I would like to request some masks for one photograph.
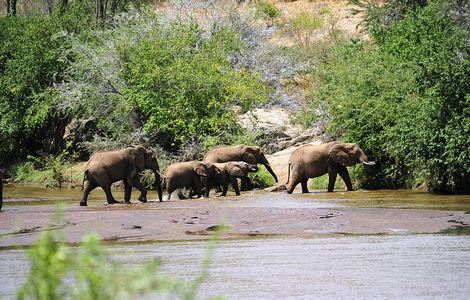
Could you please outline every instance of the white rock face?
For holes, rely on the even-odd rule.
[[[294,125],[290,124],[290,115],[288,111],[282,108],[278,108],[274,107],[269,109],[259,108],[252,111],[239,116],[239,121],[241,126],[250,130],[273,131],[280,131],[293,138],[302,133],[302,127],[298,125]]]

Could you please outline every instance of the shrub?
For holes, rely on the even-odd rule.
[[[281,16],[281,10],[279,9],[273,4],[269,2],[264,0],[261,0],[256,2],[255,7],[256,13],[257,15],[265,20],[269,21],[272,25],[274,24],[274,20]]]
[[[42,233],[39,239],[29,251],[29,258],[31,262],[31,268],[25,283],[18,292],[18,299],[127,299],[164,297],[188,299],[195,299],[200,285],[207,278],[209,264],[212,256],[214,241],[209,242],[207,250],[202,262],[202,267],[197,277],[192,282],[186,282],[160,273],[159,268],[160,262],[155,260],[144,263],[140,266],[130,268],[112,258],[109,252],[101,245],[97,234],[91,233],[85,236],[79,248],[75,249],[65,244],[60,231],[53,230],[54,224],[48,230]],[[215,240],[224,226],[219,225],[214,238]],[[55,223],[60,222],[60,217],[56,217]],[[74,283],[71,288],[70,281]]]
[[[321,28],[323,24],[323,20],[322,17],[306,12],[303,12],[297,16],[292,20],[291,20],[287,26],[288,30],[295,38],[299,44],[303,47],[310,47],[314,36],[317,30]]]
[[[192,137],[201,137],[226,133],[233,134],[240,130],[236,121],[236,116],[231,107],[236,104],[248,111],[254,104],[268,101],[268,90],[260,81],[256,75],[243,69],[236,70],[230,65],[227,57],[240,49],[240,42],[233,32],[223,29],[216,32],[204,32],[197,24],[175,24],[157,36],[144,40],[124,53],[126,57],[124,75],[127,85],[123,95],[129,103],[139,107],[146,117],[145,132],[156,134],[158,142],[165,148],[176,148],[188,141]]]
[[[316,74],[320,80],[320,85],[309,101],[309,107],[303,116],[304,121],[314,122],[319,103],[327,103],[330,117],[329,132],[338,138],[358,143],[371,158],[379,162],[380,170],[374,178],[364,178],[367,174],[361,173],[363,184],[384,187],[410,187],[424,179],[432,191],[439,192],[462,193],[469,192],[470,181],[469,126],[470,121],[469,88],[469,62],[465,47],[464,35],[454,24],[450,18],[443,16],[442,2],[436,1],[426,7],[408,11],[402,20],[395,22],[388,31],[381,31],[377,46],[370,46],[357,41],[335,48],[325,63],[321,64]]]

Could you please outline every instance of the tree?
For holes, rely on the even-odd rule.
[[[16,14],[16,5],[17,1],[15,0],[6,0],[7,8],[7,15],[11,16],[15,16]]]

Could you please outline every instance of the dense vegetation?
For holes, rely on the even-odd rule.
[[[463,30],[457,15],[453,15],[459,4],[457,0],[453,5],[446,1],[433,1],[426,5],[420,1],[410,1],[400,9],[401,16],[390,22],[390,10],[398,6],[368,7],[369,28],[375,43],[371,44],[355,40],[334,46],[329,53],[328,57],[316,73],[321,82],[311,98],[310,105],[304,121],[310,123],[315,121],[320,103],[327,103],[330,121],[328,128],[331,134],[342,139],[359,143],[364,150],[380,163],[378,171],[373,178],[363,178],[365,186],[386,187],[408,187],[425,182],[431,191],[451,193],[470,193],[470,91],[469,87],[470,69],[468,53],[468,24]]]
[[[64,1],[47,1],[48,6],[40,8],[38,4],[26,12],[23,5],[0,19],[0,141],[0,162],[1,166],[24,160],[29,156],[60,157],[61,162],[104,148],[114,148],[137,143],[159,147],[166,153],[185,159],[199,158],[206,149],[218,144],[255,141],[256,133],[245,131],[237,125],[236,113],[266,104],[298,109],[299,99],[308,94],[306,106],[297,118],[308,128],[316,126],[326,129],[331,138],[358,143],[379,164],[374,172],[365,174],[362,168],[356,168],[352,175],[362,186],[396,188],[421,185],[435,192],[470,193],[470,126],[468,5],[460,1],[391,0],[382,2],[351,0],[364,14],[365,27],[371,40],[342,37],[333,14],[326,8],[319,8],[318,12],[304,12],[285,20],[282,11],[271,2],[261,1],[238,10],[232,1],[198,1],[172,0],[173,9],[157,12],[144,1],[108,0]],[[77,125],[66,130],[83,132],[70,139],[63,138],[67,124]],[[40,160],[31,158],[24,170],[36,168]],[[277,40],[288,40],[286,47],[272,41]]]

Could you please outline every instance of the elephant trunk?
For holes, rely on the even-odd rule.
[[[162,202],[162,184],[161,180],[160,173],[158,170],[154,170],[155,179],[155,183],[154,183],[156,187],[158,195],[159,201]]]
[[[278,179],[276,175],[272,169],[268,161],[264,155],[262,156],[262,160],[261,162],[265,167],[268,171],[273,177],[274,178],[276,183],[278,183]]]

